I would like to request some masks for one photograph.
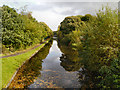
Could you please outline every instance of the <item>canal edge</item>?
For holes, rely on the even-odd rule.
[[[19,70],[23,66],[26,61],[30,60],[34,55],[37,54],[38,52],[41,48],[38,50],[34,54],[31,55],[31,57],[29,57],[27,60],[24,61],[21,66],[16,71],[13,75],[10,81],[9,82],[6,86],[5,88],[8,88],[9,85],[10,85]],[[48,43],[46,43],[48,40],[45,41],[41,43],[40,45],[42,44],[44,44],[42,48]],[[44,43],[45,43],[45,44]]]

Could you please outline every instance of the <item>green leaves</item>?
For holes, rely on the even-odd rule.
[[[82,59],[81,62],[84,66],[84,68],[91,72],[95,72],[101,74],[99,75],[102,75],[97,77],[101,78],[99,85],[99,87],[108,88],[115,88],[120,86],[120,63],[120,30],[118,27],[118,14],[117,10],[112,10],[111,8],[107,7],[103,8],[96,14],[98,16],[93,16],[89,14],[87,14],[84,16],[79,15],[77,16],[66,17],[61,24],[60,29],[58,32],[58,38],[60,42],[64,43],[68,43],[68,45],[72,47],[75,50],[79,52],[79,57],[83,58]],[[79,18],[80,20],[76,19]],[[69,41],[69,42],[66,41],[70,40]],[[73,27],[75,28],[72,28]]]
[[[52,31],[51,30],[45,23],[41,22],[37,22],[35,18],[32,17],[31,13],[29,13],[25,15],[18,14],[15,10],[15,9],[9,7],[4,5],[2,8],[2,27],[3,25],[2,32],[3,32],[2,37],[2,41],[3,45],[6,45],[4,46],[10,50],[8,51],[15,51],[17,50],[26,48],[26,47],[31,45],[34,44],[42,42],[43,39],[47,37],[52,35]]]

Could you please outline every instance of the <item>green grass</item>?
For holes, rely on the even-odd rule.
[[[33,54],[38,50],[42,48],[45,44],[46,43],[42,44],[38,47],[32,50],[27,52],[20,55],[15,56],[6,58],[2,58],[4,59],[0,60],[0,63],[2,60],[2,85],[1,87],[0,85],[0,89],[3,88],[7,87],[6,86],[9,82],[16,71],[23,63],[25,61],[31,57],[32,55]],[[48,42],[47,40],[46,44]],[[0,84],[1,85],[1,82]]]

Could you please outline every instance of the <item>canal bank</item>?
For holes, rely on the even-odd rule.
[[[82,84],[80,84],[79,80],[79,76],[78,71],[81,70],[81,67],[77,68],[79,69],[74,69],[74,72],[73,69],[74,68],[78,67],[79,62],[74,63],[71,61],[69,59],[63,52],[62,53],[60,48],[59,48],[56,40],[53,40],[53,42],[52,47],[49,43],[49,45],[45,45],[36,55],[26,62],[24,64],[19,70],[9,86],[7,87],[10,88],[80,88]],[[67,69],[65,69],[69,67],[67,66],[71,66],[71,68]],[[65,60],[63,60],[63,55],[64,57]],[[68,62],[63,62],[66,61]]]
[[[9,82],[10,84],[11,77],[12,79],[15,75],[16,70],[18,70],[18,69],[25,61],[29,59],[33,56],[43,47],[44,47],[45,44],[48,43],[49,40],[47,40],[47,41],[43,43],[39,46],[29,51],[16,56],[8,57],[0,59],[2,60],[2,87],[0,88],[5,88],[6,87]]]

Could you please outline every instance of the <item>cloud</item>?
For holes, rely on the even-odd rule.
[[[66,0],[62,1],[64,0],[58,1],[60,0],[55,1],[57,0],[51,0],[53,1],[49,0],[50,1],[46,0],[28,0],[30,1],[26,0],[27,1],[23,0],[18,0],[20,1],[12,0],[7,1],[3,0],[5,1],[2,0],[0,4],[1,7],[4,3],[5,4],[13,8],[15,8],[19,9],[24,6],[27,5],[28,5],[27,7],[28,11],[32,11],[32,16],[36,18],[39,21],[45,22],[52,30],[57,30],[58,26],[63,19],[68,16],[79,15],[91,14],[94,15],[100,8],[101,10],[102,5],[105,5],[106,6],[108,2],[108,5],[113,9],[118,8],[118,4],[117,1],[119,0],[114,0],[114,3],[113,0],[106,0],[108,1],[104,0],[103,1],[101,0],[85,0],[80,2],[80,0]],[[100,2],[101,1],[103,2]],[[112,2],[109,2],[110,1]]]
[[[25,6],[25,5],[29,5],[31,3],[27,2],[16,2],[17,1],[11,0],[11,2],[9,2],[4,1],[0,3],[0,6],[7,5],[12,8],[19,9]],[[12,1],[14,1],[13,3]]]
[[[34,11],[32,14],[33,17],[38,18],[36,19],[40,22],[45,22],[51,29],[55,31],[56,29],[57,31],[58,26],[60,23],[65,17],[65,15],[58,14],[53,12],[50,10],[45,10],[47,11],[43,11],[42,13],[38,11]]]
[[[29,9],[33,11],[33,15],[38,21],[42,21],[46,23],[52,30],[57,30],[58,26],[62,21],[65,17],[75,15],[79,15],[92,14],[94,15],[102,6],[103,5],[107,5],[107,3],[105,2],[93,2],[95,3],[89,2],[45,2],[47,3],[43,3],[35,4],[28,7],[30,7]],[[117,8],[117,3],[113,3],[109,2],[108,5],[112,8],[114,9]]]
[[[119,0],[18,0],[18,2],[30,2],[34,3],[43,2],[119,2]],[[10,0],[6,2],[16,1],[17,0]],[[5,0],[1,0],[3,1]]]
[[[45,11],[53,8],[53,6],[52,6],[47,3],[40,2],[42,3],[28,5],[28,7],[30,10],[37,11]]]
[[[88,13],[93,14],[95,14],[95,11],[98,11],[102,6],[102,5],[106,6],[107,4],[111,7],[115,9],[116,7],[117,9],[117,3],[109,2],[105,3],[107,2],[49,2],[45,3],[41,2],[43,3],[38,3],[37,5],[35,4],[29,5],[30,8],[28,9],[35,11],[33,10],[37,11],[35,10],[42,11],[48,10],[50,9],[55,13],[63,15],[74,15],[81,14],[83,15]]]
[[[73,10],[72,11],[72,7],[55,7],[54,9],[53,7],[53,12],[60,14],[63,14],[68,15],[68,13],[71,14]]]
[[[60,14],[69,15],[73,15],[82,14],[83,15],[88,13],[93,14],[95,14],[95,11],[99,11],[97,10],[101,9],[102,5],[106,6],[107,4],[112,8],[114,9],[117,8],[117,3],[109,2],[58,2],[60,3],[57,2],[52,4],[54,5],[52,6],[55,6],[55,8],[53,8],[57,10],[53,10],[55,12]]]

